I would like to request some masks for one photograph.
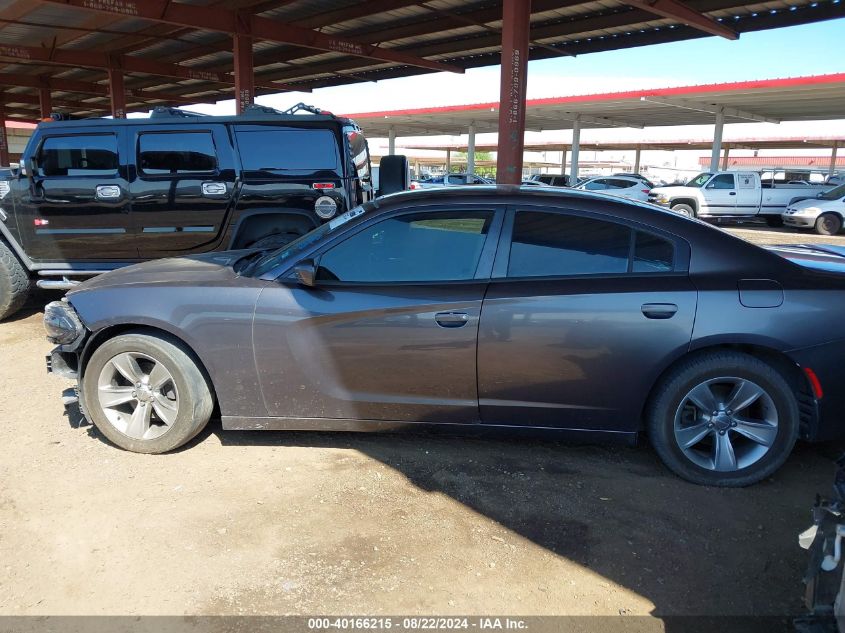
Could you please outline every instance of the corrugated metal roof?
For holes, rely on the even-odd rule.
[[[50,61],[22,61],[2,46],[43,48],[56,51],[81,51],[142,59],[230,75],[233,61],[230,38],[227,33],[158,22],[150,18],[98,12],[90,8],[124,7],[122,3],[88,2],[85,8],[48,1],[0,0],[0,63],[6,63],[0,74],[20,74],[67,78],[104,85],[105,70],[84,64],[62,64],[61,55],[53,55]],[[501,0],[430,0],[426,2],[367,0],[174,0],[169,6],[186,5],[250,12],[294,26],[464,68],[499,64]],[[617,49],[701,37],[705,34],[674,19],[662,17],[616,0],[532,0],[531,59]],[[254,44],[255,74],[260,94],[279,90],[269,87],[278,81],[300,90],[430,72],[427,68],[276,42],[259,41]],[[845,5],[839,0],[798,0],[746,3],[731,0],[686,0],[687,5],[741,33],[777,27],[845,17]],[[190,81],[135,72],[126,76],[127,89],[153,88],[179,97],[201,93],[220,99],[232,96],[231,86],[204,80]],[[36,108],[20,106],[13,115],[36,117]],[[152,100],[134,100],[127,105],[148,108]],[[56,90],[57,94],[84,98],[83,94]],[[130,2],[126,10],[145,6],[140,2]],[[88,96],[105,104],[106,99]]]

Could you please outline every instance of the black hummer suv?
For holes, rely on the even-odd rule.
[[[33,282],[44,288],[67,289],[86,277],[143,260],[220,250],[280,246],[350,208],[374,197],[368,144],[355,122],[301,104],[283,112],[255,105],[239,116],[215,117],[160,106],[144,119],[92,119],[40,123],[23,153],[20,170],[5,171],[6,177],[0,180],[0,320],[21,307]]]

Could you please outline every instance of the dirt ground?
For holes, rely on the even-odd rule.
[[[54,296],[38,293],[26,310],[0,328],[0,615],[47,614],[687,614],[788,614],[800,612],[805,554],[797,545],[797,533],[808,526],[815,493],[829,491],[840,445],[799,445],[785,467],[770,479],[748,489],[718,490],[689,485],[668,473],[649,448],[578,446],[514,437],[478,439],[446,435],[374,435],[221,431],[217,421],[182,451],[160,457],[120,451],[62,406],[61,393],[70,383],[46,375],[44,357],[51,346],[44,340],[39,307]],[[745,227],[739,234],[777,241],[807,241],[806,237]]]

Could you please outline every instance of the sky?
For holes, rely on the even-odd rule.
[[[584,55],[529,61],[527,88],[529,98],[536,98],[674,86],[776,78],[845,72],[845,18],[820,23],[744,34],[736,41],[715,37]],[[499,66],[469,69],[465,74],[439,73],[319,89],[309,93],[286,93],[258,97],[258,103],[282,109],[302,101],[333,112],[346,114],[397,109],[498,101]],[[726,136],[785,136],[805,134],[845,134],[845,121],[831,122],[765,124],[736,124],[726,126]],[[686,126],[682,128],[647,128],[643,130],[588,130],[581,133],[583,140],[685,138],[699,138],[712,136],[712,126]],[[233,114],[235,109],[233,100],[211,105],[196,105],[190,109],[216,114]],[[569,132],[545,132],[540,135],[528,133],[526,140],[567,141]],[[402,139],[400,131],[398,143],[433,143],[439,140],[458,140],[462,137],[434,137]],[[478,142],[495,141],[495,135],[478,134]],[[375,140],[370,144],[380,148],[380,142]]]

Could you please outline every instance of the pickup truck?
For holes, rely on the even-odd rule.
[[[811,197],[829,187],[825,185],[785,184],[761,181],[760,174],[753,172],[722,171],[701,173],[684,185],[652,188],[648,197],[649,202],[663,206],[682,214],[705,219],[740,219],[752,217],[761,217],[771,226],[781,226],[783,221],[781,216],[787,206],[794,201]]]

